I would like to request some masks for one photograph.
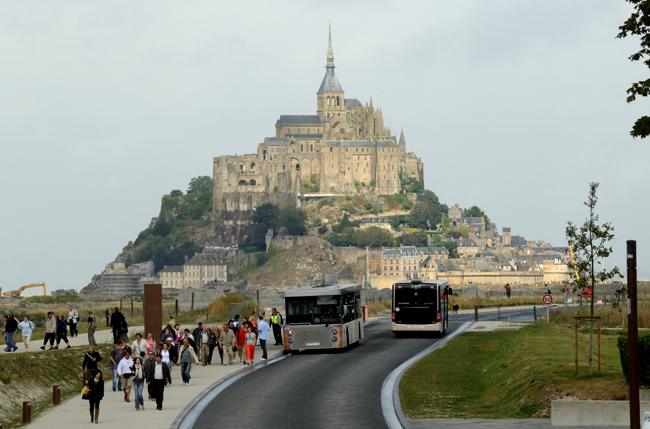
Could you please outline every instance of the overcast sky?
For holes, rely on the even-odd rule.
[[[315,94],[324,73],[328,18],[332,20],[336,72],[348,98],[370,99],[383,108],[385,123],[397,133],[403,125],[409,149],[423,157],[426,183],[447,204],[480,205],[499,226],[511,226],[514,234],[563,245],[566,220],[583,220],[588,181],[600,181],[601,217],[614,223],[617,235],[613,262],[623,267],[625,239],[639,240],[641,278],[650,277],[650,230],[646,227],[650,204],[650,142],[635,141],[627,134],[635,118],[647,112],[648,100],[626,105],[625,90],[631,81],[647,78],[648,69],[626,61],[639,42],[615,39],[618,26],[631,12],[624,0],[542,1],[429,1],[245,2],[215,2],[127,1],[93,2],[82,0],[62,2],[0,2],[0,183],[3,187],[0,214],[0,286],[8,290],[28,282],[46,280],[52,289],[82,287],[159,213],[160,196],[172,189],[186,189],[190,177],[210,174],[213,155],[253,152],[263,137],[274,135],[274,123],[280,114],[315,114]]]

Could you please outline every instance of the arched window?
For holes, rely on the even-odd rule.
[[[300,164],[296,164],[295,169],[297,170],[295,171],[300,171],[301,167],[300,168]]]
[[[249,183],[251,186],[255,186],[256,185],[256,181],[253,179],[251,179]]]
[[[240,164],[240,171],[243,171],[244,169],[244,165],[242,164],[244,163]]]
[[[255,169],[256,165],[256,164],[255,162],[251,162],[250,167],[251,169]]]
[[[239,182],[239,186],[246,186],[248,183],[247,184],[246,180],[240,180]]]

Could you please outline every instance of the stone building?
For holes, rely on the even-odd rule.
[[[372,100],[365,104],[354,98],[345,98],[345,93],[336,75],[330,32],[325,74],[316,95],[316,114],[300,115],[281,115],[275,124],[275,136],[265,138],[258,144],[257,153],[214,157],[213,165],[214,190],[213,216],[221,232],[220,240],[225,243],[241,241],[252,212],[257,206],[265,202],[272,202],[282,206],[295,204],[301,194],[347,194],[365,192],[387,195],[399,192],[407,180],[423,181],[423,164],[415,154],[406,152],[406,140],[402,131],[398,139],[384,124],[382,109],[374,107]]]
[[[166,266],[157,273],[163,288],[173,288],[177,289],[200,288],[211,282],[224,283],[228,282],[228,265],[225,259],[227,253],[223,252],[206,251],[196,254],[182,265]]]
[[[389,248],[384,250],[382,254],[382,276],[406,278],[421,278],[423,268],[435,266],[436,261],[446,261],[450,255],[445,247],[425,247],[403,246],[399,248]]]

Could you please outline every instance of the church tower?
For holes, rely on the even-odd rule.
[[[331,34],[331,26],[330,24],[329,31],[326,71],[317,94],[317,112],[323,122],[327,120],[331,122],[344,121],[345,117],[344,92],[335,74],[334,69],[335,69]]]

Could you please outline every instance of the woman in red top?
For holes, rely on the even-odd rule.
[[[241,363],[243,364],[245,360],[246,354],[245,349],[246,329],[246,325],[240,325],[238,330],[236,339],[237,353]]]

